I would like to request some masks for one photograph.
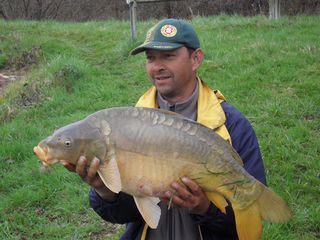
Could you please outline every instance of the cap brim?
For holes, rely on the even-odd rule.
[[[131,51],[131,55],[135,55],[144,51],[148,49],[151,49],[163,51],[168,51],[177,49],[184,46],[183,44],[174,43],[162,42],[146,42],[148,43],[144,43]]]

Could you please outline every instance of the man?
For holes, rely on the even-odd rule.
[[[198,78],[197,71],[204,58],[197,35],[191,25],[184,21],[166,18],[150,29],[144,43],[132,51],[133,55],[144,52],[146,56],[146,69],[149,77],[154,86],[150,89],[139,99],[137,106],[167,109],[181,114],[189,118],[197,121],[216,131],[219,135],[231,143],[243,160],[245,169],[252,175],[266,185],[264,169],[257,139],[249,122],[239,111],[225,101],[221,93],[210,89],[205,83]],[[157,229],[149,229],[141,217],[132,197],[124,193],[115,194],[106,188],[97,174],[99,159],[94,159],[87,170],[86,159],[82,156],[75,167],[65,162],[65,167],[76,172],[92,187],[90,191],[90,203],[94,210],[104,219],[109,222],[127,224],[125,232],[121,239],[179,239],[183,240],[208,239],[237,239],[234,216],[231,206],[227,207],[226,214],[222,213],[206,196],[200,187],[187,177],[182,178],[182,183],[173,182],[171,186],[173,190],[165,192],[160,196],[161,217]],[[166,205],[174,192],[171,208],[169,211]]]

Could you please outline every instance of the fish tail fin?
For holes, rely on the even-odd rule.
[[[293,216],[292,212],[284,200],[274,192],[263,185],[264,188],[260,196],[256,201],[259,207],[260,214],[262,219],[267,221],[274,222],[284,222],[289,220]]]
[[[236,226],[239,240],[253,240],[260,239],[262,232],[262,225],[260,212],[258,203],[256,201],[248,207],[244,209],[234,209],[235,218],[236,222]],[[207,197],[214,203],[216,207],[220,209],[221,212],[226,213],[225,208],[228,204],[224,197],[218,193],[214,192],[206,192]]]
[[[287,205],[285,201],[274,192],[266,187],[262,183],[258,183],[262,185],[262,191],[258,199],[246,208],[242,209],[234,208],[235,219],[238,236],[240,240],[255,240],[261,238],[262,230],[262,220],[273,222],[283,222],[287,221],[292,217],[292,213],[290,209]]]
[[[239,240],[256,240],[261,238],[262,232],[262,225],[261,216],[259,210],[259,205],[255,202],[248,207],[244,209],[234,209],[235,220],[236,222],[236,227]]]
[[[262,220],[273,222],[281,222],[288,221],[292,217],[292,213],[290,209],[282,198],[277,195],[277,194],[260,183],[263,187],[263,190],[258,199],[250,205],[244,209],[240,209],[234,208],[235,219],[238,236],[240,240],[255,240],[261,238],[262,230]]]

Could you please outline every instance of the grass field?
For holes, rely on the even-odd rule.
[[[32,150],[35,145],[55,129],[73,121],[79,120],[91,113],[103,108],[134,105],[137,99],[150,85],[144,70],[144,55],[129,56],[130,50],[143,41],[145,31],[157,21],[138,23],[138,42],[130,41],[130,23],[123,21],[114,21],[79,23],[37,22],[18,21],[10,22],[0,21],[0,73],[24,75],[22,79],[11,84],[0,95],[0,239],[118,239],[124,227],[103,222],[88,206],[88,187],[77,175],[68,172],[57,164],[49,174],[39,171],[39,163]],[[198,32],[205,55],[205,60],[199,72],[200,77],[212,87],[221,90],[229,101],[244,113],[253,124],[259,140],[264,159],[269,186],[288,202],[294,213],[294,219],[284,224],[265,223],[263,239],[320,239],[320,34],[320,16],[285,17],[277,21],[270,21],[264,17],[219,16],[206,18],[196,18],[191,21]]]

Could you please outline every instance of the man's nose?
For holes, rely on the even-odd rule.
[[[153,61],[152,67],[154,71],[160,71],[165,69],[165,65],[161,59],[157,59]]]

